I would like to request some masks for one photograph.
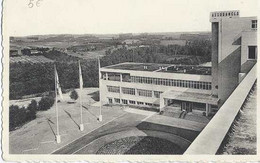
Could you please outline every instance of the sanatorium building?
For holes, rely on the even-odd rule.
[[[157,109],[160,111],[167,107],[171,107],[190,112],[197,110],[205,112],[207,115],[218,110],[249,71],[256,63],[257,55],[257,17],[240,17],[239,11],[220,11],[210,13],[210,20],[212,28],[212,51],[211,62],[212,66],[182,65],[147,63],[136,63],[130,62],[113,65],[100,68],[100,99],[102,105],[107,104],[117,104],[138,107],[145,107]]]

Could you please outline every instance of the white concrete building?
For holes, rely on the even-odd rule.
[[[136,107],[147,107],[154,108],[160,111],[169,106],[176,106],[182,110],[189,112],[196,110],[204,112],[208,115],[213,110],[217,110],[226,100],[234,90],[247,72],[255,65],[257,56],[257,43],[256,36],[257,22],[256,17],[243,18],[239,17],[239,11],[223,11],[210,13],[210,20],[212,23],[212,67],[200,66],[182,66],[167,64],[145,63],[122,63],[101,68],[100,70],[101,76],[100,82],[101,100],[102,105],[107,104],[133,105]]]
[[[102,104],[115,104],[132,105],[142,107],[152,107],[159,110],[175,102],[179,104],[181,108],[192,112],[194,102],[195,103],[200,103],[205,105],[205,109],[211,107],[211,105],[217,106],[217,98],[211,96],[211,67],[193,66],[180,66],[168,64],[142,63],[122,63],[120,64],[104,67],[100,69],[101,73],[100,87]]]

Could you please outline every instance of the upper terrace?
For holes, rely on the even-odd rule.
[[[204,66],[190,65],[179,65],[169,64],[151,63],[138,63],[127,62],[123,63],[120,63],[115,65],[107,66],[104,68],[115,69],[125,70],[144,71],[159,72],[178,73],[190,74],[205,75],[211,75],[211,67]]]

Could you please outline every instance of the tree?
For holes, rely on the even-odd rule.
[[[15,105],[11,105],[9,108],[9,129],[10,131],[15,129],[16,127],[20,126],[27,121],[26,110],[24,107],[19,108],[19,106]]]
[[[36,118],[36,112],[38,108],[38,104],[37,104],[36,100],[32,100],[30,104],[28,105],[27,110],[28,114],[27,112],[27,120],[31,120]]]
[[[51,108],[53,106],[54,102],[54,98],[50,96],[45,96],[44,98],[43,96],[39,102],[39,104],[38,109],[44,111],[42,110],[47,110]]]
[[[78,92],[77,94],[76,90],[73,90],[70,94],[71,99],[76,100],[78,99]]]

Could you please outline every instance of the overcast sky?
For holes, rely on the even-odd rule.
[[[43,34],[100,34],[121,33],[164,32],[210,31],[209,14],[212,11],[235,10],[240,10],[240,16],[257,16],[257,0],[41,0],[40,7],[29,8],[28,4],[30,0],[6,0],[4,6],[6,24],[5,25],[7,32],[12,36],[36,35]]]

